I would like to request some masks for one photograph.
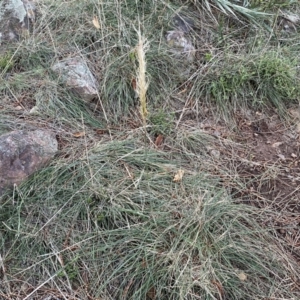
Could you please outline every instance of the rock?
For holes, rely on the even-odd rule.
[[[212,157],[219,160],[220,156],[220,151],[216,150],[211,150],[210,153]]]
[[[194,60],[195,54],[195,48],[192,44],[190,40],[186,37],[184,32],[176,29],[177,30],[168,31],[166,37],[167,42],[170,48],[170,50],[177,58],[181,58],[184,57],[188,62],[192,62]]]
[[[194,24],[193,20],[190,19],[186,17],[179,14],[176,14],[173,18],[173,24],[177,31],[178,30],[179,30],[185,33],[187,33],[191,31],[191,29],[193,29]]]
[[[21,131],[16,131],[0,136],[0,196],[8,188],[12,187],[15,184],[19,184],[27,178],[27,177],[43,167],[53,158],[58,149],[58,144],[54,134],[46,130],[36,130],[31,132]]]
[[[289,112],[291,116],[295,119],[300,120],[300,111],[299,107],[297,108],[289,109]]]
[[[26,15],[29,20],[33,23],[35,22],[36,16],[36,7],[33,1],[31,0],[22,0],[26,11]]]
[[[0,4],[0,45],[4,41],[15,41],[19,39],[24,33],[29,31],[31,22],[35,22],[35,6],[33,1],[27,0],[3,0]]]
[[[79,94],[84,100],[89,101],[98,96],[97,89],[97,84],[96,80],[92,74],[84,60],[80,57],[75,57],[73,58],[69,58],[61,61],[52,66],[52,70],[61,76],[66,85]]]
[[[177,30],[168,31],[166,37],[167,44],[168,44],[170,56],[173,58],[178,71],[178,75],[184,80],[188,79],[194,67],[193,62],[195,59],[195,52],[196,54],[195,48],[192,44],[188,37],[187,37],[183,31],[176,29]]]
[[[58,300],[62,299],[55,296],[51,295],[49,296],[45,296],[47,297],[42,298],[42,300]]]
[[[220,153],[221,155],[220,151],[213,148],[209,146],[206,146],[207,151],[208,151],[213,158],[218,159],[220,158]]]
[[[283,13],[283,17],[285,18],[294,24],[295,24],[295,25],[300,23],[300,16],[296,14],[288,12],[284,12],[286,13]]]
[[[286,33],[293,33],[297,32],[297,26],[299,25],[300,21],[300,16],[294,13],[281,11],[280,15],[278,16],[277,23],[279,27],[280,30],[285,32]]]

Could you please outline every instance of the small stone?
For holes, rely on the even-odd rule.
[[[95,77],[93,76],[86,63],[81,57],[75,57],[73,58],[65,59],[53,65],[52,70],[62,77],[63,80],[70,89],[78,93],[84,100],[89,101],[97,97],[98,94],[97,89],[97,85]]]
[[[218,137],[222,136],[221,135],[220,131],[216,130],[213,132],[213,136]]]
[[[0,136],[0,196],[7,189],[19,184],[32,174],[46,165],[54,156],[58,149],[58,144],[55,136],[52,132],[45,130],[37,130],[28,132],[20,130],[22,131],[15,131]]]
[[[277,148],[283,144],[283,142],[276,142],[272,144],[273,149],[274,148]]]
[[[166,39],[168,44],[170,48],[170,52],[172,53],[179,59],[186,58],[184,59],[188,62],[193,62],[195,57],[195,48],[192,44],[190,40],[186,37],[183,31],[179,30],[174,30],[167,32]]]
[[[190,19],[179,14],[176,14],[173,19],[173,23],[177,30],[180,30],[186,33],[190,32],[194,25],[194,22]]]
[[[15,41],[19,39],[22,34],[28,34],[31,27],[31,23],[35,21],[35,12],[36,8],[33,1],[27,0],[3,0],[0,4],[0,43],[3,41]]]
[[[296,108],[297,109],[290,109],[289,111],[290,115],[296,119],[300,120],[300,109]]]
[[[210,152],[211,156],[217,159],[221,158],[220,157],[220,151],[216,150],[211,150]]]
[[[246,281],[247,279],[247,275],[243,272],[242,272],[238,274],[238,278],[242,281]]]
[[[294,24],[296,24],[300,22],[300,17],[298,15],[289,13],[290,14],[285,14],[284,17],[286,19]]]
[[[34,115],[38,115],[39,114],[39,110],[37,106],[33,106],[35,107],[32,107],[29,113],[29,114]]]

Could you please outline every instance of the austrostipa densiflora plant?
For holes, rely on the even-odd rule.
[[[137,29],[138,39],[138,44],[135,49],[135,53],[138,64],[138,68],[136,74],[136,92],[138,96],[140,103],[140,113],[144,127],[146,125],[146,121],[148,113],[147,108],[147,92],[149,84],[147,77],[146,71],[147,71],[146,57],[146,53],[149,47],[149,44],[145,37],[142,36],[140,29],[138,31]]]

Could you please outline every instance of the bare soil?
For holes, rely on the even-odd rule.
[[[276,216],[271,219],[267,218],[264,220],[265,226],[272,226],[276,228],[279,236],[281,237],[287,250],[299,261],[300,257],[300,188],[300,152],[299,119],[297,116],[288,127],[287,122],[280,120],[277,114],[271,114],[267,115],[260,113],[256,113],[247,119],[244,115],[237,116],[239,133],[237,133],[236,140],[246,146],[245,151],[238,153],[241,159],[236,159],[234,161],[238,175],[246,182],[246,188],[238,192],[236,196],[246,200],[249,204],[257,206],[266,210],[266,216],[269,209],[277,212]],[[296,110],[290,110],[291,114],[295,116]],[[242,159],[247,159],[246,163]]]
[[[260,208],[262,213],[261,223],[265,226],[275,228],[277,236],[282,242],[281,246],[285,248],[287,255],[291,255],[300,263],[300,112],[299,107],[294,107],[289,110],[288,119],[280,118],[278,113],[274,110],[264,112],[249,110],[239,111],[234,114],[231,124],[236,125],[230,126],[223,121],[218,121],[210,114],[200,122],[200,129],[216,138],[215,150],[219,153],[216,160],[216,155],[212,155],[213,162],[219,166],[214,171],[216,175],[222,178],[221,183],[233,197],[237,201]],[[187,125],[188,121],[185,115],[182,119]],[[299,287],[299,283],[295,278],[295,284]]]

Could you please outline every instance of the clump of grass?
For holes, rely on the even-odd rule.
[[[278,107],[280,102],[286,102],[284,101],[294,100],[298,98],[300,94],[300,84],[296,74],[297,59],[290,58],[286,58],[275,52],[271,51],[264,54],[260,59],[255,62],[253,60],[252,64],[253,72],[257,71],[256,72],[254,79],[256,82],[257,92],[262,98],[266,98]]]
[[[216,101],[218,105],[224,109],[228,109],[228,105],[232,105],[235,107],[241,107],[245,105],[252,106],[266,106],[271,104],[278,108],[282,107],[286,104],[299,98],[300,94],[300,83],[297,74],[297,68],[298,60],[295,58],[286,57],[278,52],[265,50],[263,53],[250,53],[240,57],[228,55],[226,59],[212,60],[208,63],[211,67],[207,73],[199,75],[194,82],[195,94],[198,93],[208,99]]]
[[[11,53],[6,53],[2,55],[0,53],[0,68],[1,76],[12,69],[14,65],[14,61],[13,56]]]
[[[151,133],[155,135],[157,135],[161,134],[166,136],[169,135],[174,127],[174,114],[172,113],[168,113],[163,110],[159,110],[159,111],[151,113],[150,112],[149,119],[149,120],[152,126],[151,129]]]
[[[264,12],[258,10],[250,6],[248,1],[244,1],[242,4],[238,1],[222,0],[207,0],[197,3],[190,1],[197,7],[201,7],[201,9],[205,10],[210,14],[212,19],[215,19],[214,12],[218,9],[220,13],[227,15],[231,15],[240,21],[244,18],[257,25],[261,22],[260,21],[266,18],[271,15]]]
[[[169,154],[146,149],[135,139],[121,142],[114,141],[99,145],[89,153],[69,163],[59,161],[33,176],[2,203],[0,214],[4,251],[3,263],[8,280],[14,278],[38,288],[35,293],[60,287],[60,291],[67,290],[69,295],[94,298],[105,297],[116,299],[140,299],[150,297],[154,294],[156,299],[195,299],[199,298],[220,299],[250,299],[268,297],[288,297],[292,295],[288,287],[290,273],[281,261],[282,255],[268,231],[255,222],[257,212],[254,208],[235,204],[225,192],[217,187],[217,181],[208,180],[204,174],[198,173],[192,168],[186,170],[183,180],[177,183],[172,180],[180,165],[171,157],[179,157],[181,147]],[[187,154],[180,159],[182,167],[195,165],[195,156]],[[48,188],[43,188],[46,180]]]

